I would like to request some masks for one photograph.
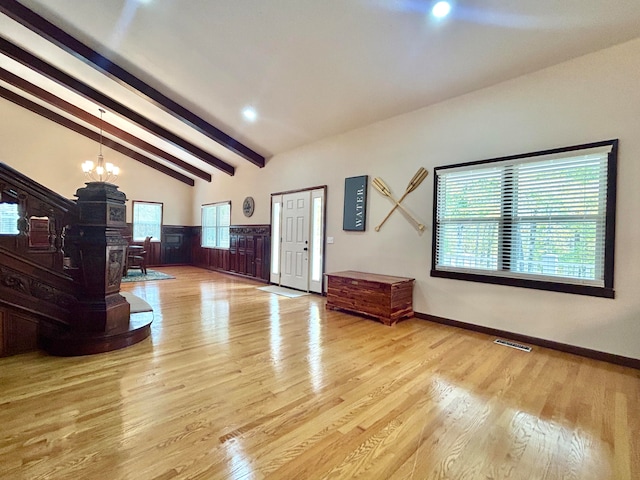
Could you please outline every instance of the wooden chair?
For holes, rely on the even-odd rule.
[[[129,269],[140,269],[143,274],[147,275],[147,256],[150,251],[151,236],[145,237],[145,239],[142,247],[133,245],[129,246],[128,250],[127,259],[127,266],[125,276]]]

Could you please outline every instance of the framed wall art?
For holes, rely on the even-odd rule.
[[[367,201],[368,175],[345,178],[344,210],[343,217],[343,230],[348,231],[366,231],[366,209]]]

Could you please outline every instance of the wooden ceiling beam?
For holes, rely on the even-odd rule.
[[[14,0],[1,0],[0,5],[0,11],[70,54],[96,69],[191,127],[249,161],[260,167],[265,167],[265,157],[215,127],[194,113],[180,105],[132,74],[36,13]]]
[[[136,147],[148,153],[155,155],[172,164],[206,181],[211,182],[212,178],[210,174],[168,153],[161,149],[142,140],[137,137],[106,122],[102,122],[99,118],[35,85],[8,71],[0,66],[0,80],[16,87],[23,91],[60,109],[87,123],[91,124]]]
[[[105,109],[118,114],[158,137],[174,145],[227,174],[233,176],[236,168],[229,164],[146,118],[122,104],[98,91],[77,79],[69,75],[4,38],[0,37],[0,53],[22,64],[77,94],[96,103]]]
[[[40,105],[4,87],[0,86],[0,96],[13,103],[55,122],[56,123],[97,142],[100,142],[101,137],[98,133],[74,122],[67,118]],[[102,137],[103,145],[121,153],[133,159],[186,184],[193,187],[195,183],[193,179],[187,176],[173,170],[125,146],[107,138]]]

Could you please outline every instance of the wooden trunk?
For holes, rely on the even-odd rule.
[[[408,278],[352,271],[345,271],[336,273],[327,274],[328,284],[326,309],[339,309],[374,317],[378,319],[387,325],[394,325],[399,319],[413,317],[412,296],[414,279]]]

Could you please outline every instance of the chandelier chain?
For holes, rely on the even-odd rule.
[[[99,152],[97,164],[90,160],[85,161],[82,165],[82,170],[89,179],[95,182],[107,182],[114,181],[117,177],[120,169],[109,162],[105,163],[102,150],[103,144],[103,127],[104,123],[103,114],[106,113],[104,109],[99,108],[100,115],[99,136]]]

